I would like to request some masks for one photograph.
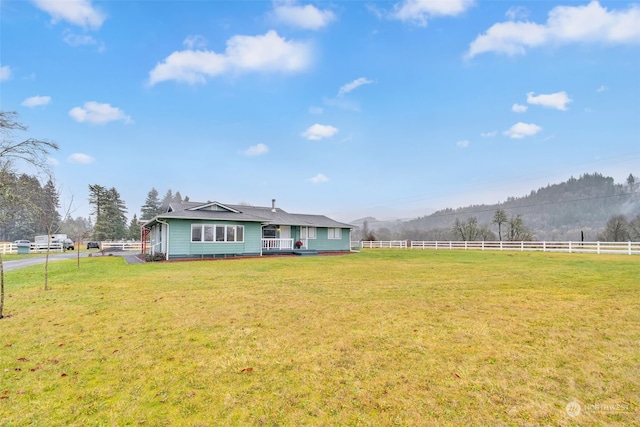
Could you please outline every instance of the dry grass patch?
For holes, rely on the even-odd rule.
[[[127,265],[117,257],[84,259],[78,272],[74,261],[50,263],[52,291],[41,290],[41,272],[38,267],[7,273],[7,319],[0,320],[0,417],[5,425],[240,425],[628,425],[639,422],[640,356],[640,265],[636,257],[568,254],[378,250],[340,257],[277,258]],[[581,414],[571,419],[564,408],[572,400],[581,404]]]

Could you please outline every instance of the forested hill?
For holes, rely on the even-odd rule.
[[[477,205],[454,209],[445,209],[423,217],[395,224],[388,232],[396,238],[419,239],[438,239],[447,238],[456,219],[463,221],[475,216],[479,225],[486,225],[497,233],[497,226],[491,223],[497,209],[503,209],[509,218],[521,215],[525,226],[531,229],[536,239],[557,240],[579,240],[583,231],[587,240],[596,239],[597,235],[605,229],[608,220],[615,215],[624,215],[630,220],[640,214],[640,181],[632,175],[623,183],[615,183],[613,178],[594,173],[585,174],[578,178],[571,178],[565,182],[554,184],[532,191],[529,195],[521,197],[510,197],[504,203],[489,205]]]

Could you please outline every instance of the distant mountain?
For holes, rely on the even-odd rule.
[[[479,225],[486,225],[497,233],[497,226],[492,223],[496,209],[503,209],[509,218],[521,214],[525,226],[532,230],[537,240],[579,240],[583,232],[586,240],[594,240],[599,233],[604,230],[607,222],[613,215],[623,214],[630,220],[640,214],[640,182],[632,183],[616,184],[612,177],[606,177],[598,173],[593,173],[570,179],[562,183],[550,185],[533,191],[528,195],[520,197],[509,197],[504,203],[487,205],[474,205],[453,209],[444,209],[419,218],[403,221],[377,221],[373,218],[366,218],[353,223],[360,225],[367,219],[369,229],[373,231],[379,240],[402,239],[427,240],[446,240],[454,238],[451,229],[456,220],[466,221],[470,217],[476,217]]]

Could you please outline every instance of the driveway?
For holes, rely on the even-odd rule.
[[[3,264],[4,271],[9,271],[39,264],[44,264],[46,256],[42,256],[25,258],[23,259],[8,261],[4,261]],[[136,253],[126,252],[108,252],[104,255],[100,252],[82,252],[79,257],[86,257],[90,254],[93,256],[122,256],[128,264],[135,264],[144,262],[138,258]],[[59,253],[49,254],[49,262],[62,260],[77,259],[79,253],[75,252],[67,252],[65,253]]]

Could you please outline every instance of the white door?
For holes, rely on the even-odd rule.
[[[291,237],[291,227],[289,226],[281,226],[280,229],[280,238],[283,239],[290,239]]]

